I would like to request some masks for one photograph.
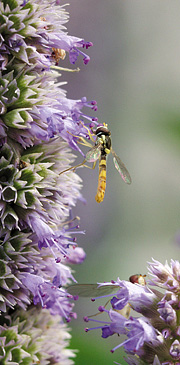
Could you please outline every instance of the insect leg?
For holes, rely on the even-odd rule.
[[[79,137],[79,139],[83,142],[78,141],[79,144],[84,145],[88,147],[91,147],[92,149],[92,145],[82,137]],[[94,142],[94,141],[93,140],[93,142]]]
[[[73,170],[73,173],[76,169],[77,168],[81,166],[82,166],[86,167],[90,169],[94,169],[96,165],[96,161],[94,162],[92,167],[84,164],[86,163],[84,162],[88,162],[86,160],[86,158],[83,162],[75,166],[73,166],[65,170],[64,170],[60,173],[58,174],[60,175],[71,170]]]
[[[94,169],[96,165],[96,161],[94,162],[92,167],[84,164],[84,167],[91,169]],[[76,165],[75,168],[77,167]]]
[[[84,145],[88,147],[91,147],[92,149],[92,146],[89,142],[85,140],[86,139],[80,136],[75,135],[68,131],[66,132],[68,133],[74,137],[78,138],[79,139],[78,142],[79,144]],[[94,140],[93,141],[94,143]]]
[[[99,312],[92,315],[89,315],[88,318],[91,318],[96,316],[102,314],[102,312]],[[110,298],[105,304],[103,307],[106,308],[109,302],[110,302]]]
[[[83,127],[87,129],[88,133],[88,134],[90,138],[93,143],[95,142],[93,137],[92,134],[93,133],[94,136],[95,134],[95,132],[94,134],[92,129],[91,128],[92,133],[91,133],[87,126],[85,126],[80,120],[80,122],[83,126]]]
[[[73,170],[74,170],[78,167],[83,166],[81,165],[87,166],[85,164],[86,160],[86,158],[83,162],[75,166],[73,166],[65,170],[64,170],[58,174],[60,175],[68,171]]]

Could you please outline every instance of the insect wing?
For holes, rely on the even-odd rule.
[[[131,181],[132,183],[131,177],[128,171],[125,166],[121,160],[111,148],[111,151],[113,156],[113,160],[115,167],[118,171],[120,173],[121,177],[125,183],[130,184],[131,184]]]
[[[74,296],[79,295],[77,296],[84,297],[91,297],[93,298],[102,295],[102,296],[105,295],[113,293],[113,291],[117,291],[117,287],[118,288],[120,287],[116,285],[108,285],[100,287],[98,287],[98,284],[73,284],[75,285],[70,285],[67,289],[68,293]]]
[[[94,146],[87,152],[86,157],[86,161],[89,162],[94,162],[98,160],[101,155],[101,143],[98,144]]]

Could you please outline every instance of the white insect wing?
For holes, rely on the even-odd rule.
[[[89,162],[94,162],[98,160],[100,158],[101,154],[101,144],[93,146],[87,153],[86,156],[86,161]]]
[[[77,295],[81,297],[92,297],[92,298],[96,297],[113,293],[113,291],[117,291],[117,289],[120,286],[110,285],[99,287],[98,288],[98,284],[73,284],[75,285],[70,285],[67,289],[68,293],[72,295]]]
[[[113,160],[115,167],[118,171],[120,173],[121,177],[125,183],[126,182],[127,184],[131,184],[132,180],[131,181],[131,177],[127,169],[124,164],[121,160],[111,148],[111,151],[113,156]]]

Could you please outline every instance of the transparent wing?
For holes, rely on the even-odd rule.
[[[100,142],[99,144],[95,145],[87,152],[86,157],[86,161],[89,162],[94,162],[98,160],[101,155],[101,148],[102,146]]]
[[[112,149],[111,150],[113,157],[113,161],[115,166],[119,173],[120,173],[121,177],[125,183],[130,184],[131,184],[132,180],[131,181],[131,177],[127,169],[124,164],[121,160]]]
[[[110,294],[118,290],[116,289],[120,287],[116,285],[108,285],[100,287],[98,287],[98,284],[73,284],[75,285],[71,285],[67,288],[67,292],[72,295],[74,296],[77,295],[81,297],[97,297],[97,296]]]

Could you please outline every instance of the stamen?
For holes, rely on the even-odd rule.
[[[84,64],[88,64],[90,60],[90,57],[88,56],[83,52],[79,49],[78,49],[75,47],[73,47],[73,51],[74,49],[76,53],[77,51],[77,54],[81,54],[84,58],[83,59]],[[75,63],[74,61],[73,63]]]
[[[56,258],[56,263],[60,263],[61,262],[61,258],[59,257]]]
[[[93,44],[92,42],[91,42],[84,42],[83,44],[83,48],[89,49],[88,48],[94,45]]]
[[[102,306],[99,306],[98,309],[100,312],[104,312],[105,310],[106,309]],[[108,312],[108,311],[107,310],[107,312]]]
[[[85,328],[85,332],[90,332],[88,331],[99,329],[101,329],[105,326],[99,326],[97,327],[89,328]]]
[[[89,319],[86,315],[84,318],[83,316],[83,320],[86,322],[90,321],[89,320]]]
[[[84,321],[87,322],[91,321],[92,322],[100,323],[109,325],[111,323],[107,321],[102,321],[89,318],[90,317],[84,317]],[[100,328],[102,328],[101,326]]]
[[[121,343],[112,349],[111,352],[115,352],[114,351],[122,346],[123,346],[129,342],[132,341],[132,337],[130,337],[130,338]],[[137,334],[133,336],[133,338],[140,337],[142,336],[140,335],[144,332],[138,332]],[[134,351],[135,353],[135,350]]]

